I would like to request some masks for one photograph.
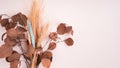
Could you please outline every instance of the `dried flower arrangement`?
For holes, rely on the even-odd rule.
[[[42,24],[42,19],[41,17],[42,13],[41,9],[38,8],[38,4],[36,0],[34,0],[31,12],[29,16],[30,17],[27,17],[23,14],[22,13],[18,13],[15,15],[11,16],[11,17],[5,14],[0,15],[0,22],[1,26],[5,28],[6,30],[6,32],[2,35],[2,39],[4,42],[4,43],[0,48],[0,58],[6,58],[6,61],[10,63],[10,68],[19,68],[21,64],[21,57],[22,55],[25,60],[24,60],[26,64],[27,68],[37,68],[40,63],[42,63],[43,67],[46,68],[50,68],[50,65],[52,61],[53,56],[52,51],[53,50],[56,48],[57,44],[57,43],[61,42],[65,42],[68,46],[72,46],[74,42],[72,38],[70,37],[63,39],[61,39],[61,35],[73,35],[73,31],[72,26],[68,26],[64,23],[60,23],[57,28],[57,31],[53,32],[50,32],[48,36],[48,40],[44,40],[47,42],[44,45],[40,44],[44,41],[43,40],[47,34],[47,32],[49,25],[48,23],[43,25]],[[17,46],[22,51],[20,52],[18,51],[13,48]],[[44,49],[45,46],[47,46],[47,49]],[[7,17],[4,17],[5,16]]]

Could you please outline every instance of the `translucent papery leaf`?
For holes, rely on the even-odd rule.
[[[69,46],[71,46],[75,43],[74,42],[72,38],[68,38],[63,41]]]
[[[58,25],[57,29],[57,33],[61,35],[65,34],[66,32],[66,25],[63,23],[62,23]]]
[[[2,58],[7,57],[11,55],[13,51],[12,48],[14,46],[5,45],[5,44],[1,46],[0,49],[0,58]]]

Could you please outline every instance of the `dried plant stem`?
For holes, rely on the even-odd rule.
[[[34,55],[32,61],[31,68],[37,68],[37,63],[36,65],[37,61],[37,59],[38,55],[36,50],[34,53]]]

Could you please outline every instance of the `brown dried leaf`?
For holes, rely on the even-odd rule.
[[[25,26],[27,25],[27,17],[21,13],[19,13],[11,17],[14,22],[19,22],[20,25]]]
[[[42,53],[41,58],[46,58],[51,59],[52,55],[53,54],[49,51],[46,51]]]
[[[71,33],[73,36],[73,31],[72,26],[67,26],[66,29],[66,33]]]
[[[26,39],[25,34],[24,33],[20,33],[20,35],[19,33],[17,37],[20,39]]]
[[[8,30],[11,28],[8,22],[5,26],[5,29]]]
[[[51,63],[50,59],[44,58],[41,60],[42,65],[46,68],[50,68]]]
[[[0,58],[2,58],[7,57],[11,55],[13,51],[12,48],[13,47],[5,44],[1,46],[0,49]]]
[[[24,55],[27,57],[32,58],[32,56],[35,50],[33,46],[31,45],[30,44],[28,50]]]
[[[25,28],[18,26],[17,26],[16,30],[20,32],[26,32],[27,30]]]
[[[18,23],[12,22],[9,23],[10,28],[14,28],[17,24]]]
[[[11,62],[17,60],[21,59],[20,58],[20,54],[16,52],[13,52],[11,55],[6,58],[6,61]]]
[[[66,25],[64,23],[60,23],[57,28],[57,33],[61,35],[62,35],[66,33]]]
[[[49,34],[49,38],[55,41],[57,40],[57,33],[56,32],[52,32]]]
[[[15,46],[17,44],[16,40],[12,39],[11,39],[8,37],[6,37],[4,41],[5,43],[6,44],[10,46]]]
[[[68,38],[63,41],[69,46],[71,46],[75,43],[74,42],[72,38]]]
[[[6,32],[8,37],[15,39],[17,38],[18,32],[18,31],[13,28],[10,29]]]
[[[10,62],[10,68],[18,68],[18,64],[21,62],[17,60]]]
[[[55,49],[56,47],[56,43],[55,42],[51,42],[49,45],[48,49],[51,50]]]
[[[9,19],[2,19],[0,22],[2,27],[4,27],[9,23]]]

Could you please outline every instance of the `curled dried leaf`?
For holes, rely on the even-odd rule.
[[[68,38],[63,41],[69,46],[71,46],[75,43],[74,42],[72,38]]]
[[[21,62],[17,60],[10,62],[10,68],[18,68],[18,64]]]
[[[57,33],[61,35],[62,35],[66,33],[66,25],[64,23],[60,23],[57,28]]]
[[[10,45],[3,44],[0,48],[0,58],[2,58],[7,57],[11,55],[13,51],[12,48],[14,46],[8,46]]]
[[[0,22],[2,27],[4,27],[9,23],[9,19],[2,19]]]
[[[56,32],[52,32],[49,34],[49,38],[55,41],[57,40],[57,33]]]
[[[6,61],[11,62],[17,60],[21,59],[20,58],[20,54],[16,52],[13,52],[10,56],[6,57]]]
[[[51,50],[55,49],[56,47],[56,43],[55,42],[51,42],[49,45],[48,49]]]

